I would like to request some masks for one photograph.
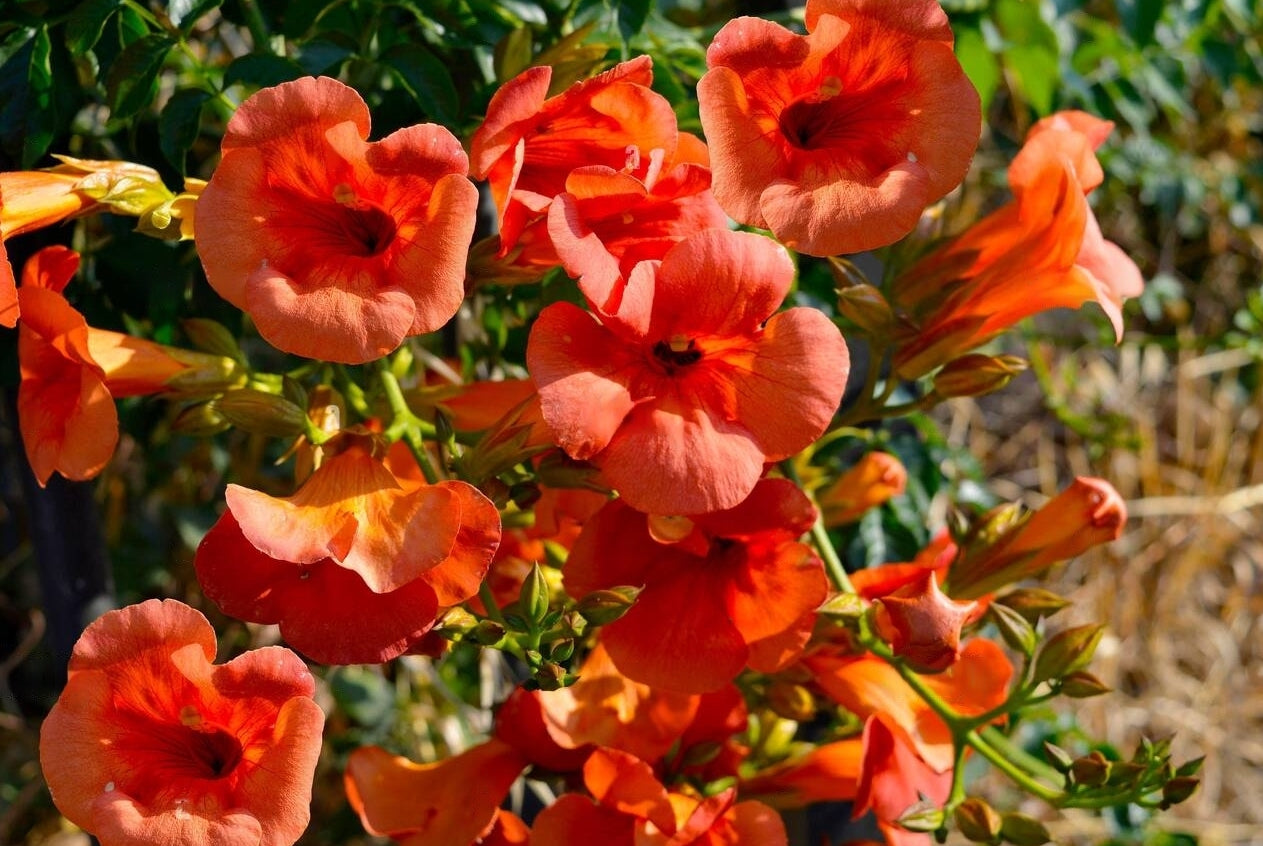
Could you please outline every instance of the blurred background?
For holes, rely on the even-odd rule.
[[[1033,366],[997,395],[941,405],[903,444],[901,455],[922,476],[908,496],[934,495],[939,477],[987,481],[979,497],[1039,504],[1080,474],[1106,477],[1125,497],[1131,518],[1122,540],[1051,572],[1046,585],[1075,601],[1064,623],[1105,621],[1110,628],[1091,668],[1115,693],[1040,715],[1025,728],[1031,741],[1092,736],[1125,753],[1141,738],[1173,737],[1176,760],[1206,755],[1201,787],[1191,800],[1152,821],[1137,809],[1102,814],[1066,812],[1049,825],[1060,843],[1263,844],[1263,344],[1263,1],[1251,0],[947,0],[960,59],[982,95],[988,125],[968,183],[945,203],[938,226],[956,229],[1005,200],[1004,170],[1032,122],[1058,109],[1080,108],[1117,123],[1100,154],[1107,180],[1092,196],[1102,231],[1135,259],[1147,280],[1145,294],[1126,307],[1127,336],[1117,347],[1101,314],[1045,315],[1002,343]],[[308,73],[339,74],[375,96],[373,137],[418,120],[441,120],[463,135],[476,126],[516,33],[548,24],[551,5],[527,0],[430,0],[373,2],[10,2],[0,2],[0,170],[48,166],[48,152],[139,161],[160,167],[169,186],[210,173],[229,106],[256,88]],[[215,517],[225,479],[268,488],[277,448],[240,432],[206,440],[185,437],[161,401],[122,402],[123,439],[113,465],[94,483],[34,485],[15,433],[16,332],[0,332],[0,803],[0,844],[84,843],[61,821],[38,774],[38,726],[64,682],[65,660],[82,624],[106,608],[163,594],[205,609],[222,636],[221,655],[275,636],[225,619],[201,597],[191,567],[192,550]],[[93,325],[138,331],[163,342],[179,341],[179,319],[197,313],[239,331],[241,315],[209,291],[191,248],[137,236],[126,220],[97,218],[8,241],[14,266],[45,243],[91,243],[94,286],[76,302]],[[322,693],[332,729],[306,843],[369,843],[342,797],[337,758],[362,741],[458,745],[462,695],[426,683],[428,668],[409,662],[394,669],[349,668],[325,672]],[[593,23],[587,42],[654,55],[657,88],[676,104],[683,128],[698,129],[692,91],[710,34],[735,14],[760,14],[793,23],[784,3],[720,3],[703,0],[578,0],[574,21]],[[1000,778],[985,782],[998,803],[1016,801]],[[526,328],[507,322],[480,328],[512,338]],[[862,557],[899,561],[898,543],[883,556],[870,548]],[[211,97],[203,84],[207,75],[229,98]]]

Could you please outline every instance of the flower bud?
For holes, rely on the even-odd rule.
[[[1005,641],[1010,647],[1028,657],[1033,655],[1038,642],[1038,636],[1033,626],[1018,612],[1000,603],[991,603],[987,612],[989,619],[996,625]]]
[[[953,664],[959,656],[961,627],[975,614],[977,602],[955,602],[939,590],[934,570],[927,568],[917,580],[873,601],[873,623],[877,633],[891,644],[892,651],[916,671],[930,673],[943,671]]]
[[[589,624],[598,626],[610,624],[622,617],[633,605],[640,588],[625,586],[619,586],[614,588],[594,591],[581,598],[575,608]]]
[[[956,826],[964,837],[975,842],[991,843],[997,839],[1001,830],[1002,820],[999,814],[986,802],[982,799],[970,797],[956,807],[953,816]]]
[[[1095,676],[1085,671],[1080,670],[1069,673],[1062,677],[1060,688],[1062,694],[1072,698],[1089,698],[1110,692],[1111,688]]]
[[[548,583],[538,563],[535,563],[521,585],[518,603],[519,608],[536,627],[541,623],[548,612],[551,599]]]
[[[542,664],[536,671],[533,677],[541,690],[548,691],[555,691],[567,686],[572,679],[568,679],[568,675],[563,667],[555,663],[548,662]]]
[[[777,676],[773,681],[767,692],[767,701],[770,708],[779,716],[797,722],[807,722],[813,718],[816,712],[815,701],[809,690],[802,685],[793,683]]]
[[[454,606],[446,611],[436,624],[434,631],[444,638],[455,640],[472,631],[478,624],[477,618],[460,606]]]
[[[1099,751],[1093,751],[1090,755],[1074,759],[1070,768],[1070,775],[1074,784],[1089,787],[1103,786],[1109,779],[1111,767],[1111,762]]]
[[[492,620],[484,619],[479,621],[470,634],[473,640],[480,645],[489,646],[499,643],[506,636],[506,630],[504,626]]]
[[[933,390],[943,398],[974,397],[985,395],[1001,389],[1016,375],[1025,371],[1028,366],[1024,360],[1010,355],[992,356],[980,354],[969,354],[953,360],[944,366],[933,378]]]
[[[945,811],[927,800],[922,800],[909,807],[896,821],[899,826],[909,831],[921,833],[933,832],[943,828],[946,820]]]
[[[183,434],[198,437],[208,437],[225,431],[231,428],[231,422],[218,412],[210,402],[202,402],[187,407],[178,413],[171,424],[171,430]]]
[[[1189,798],[1199,785],[1199,779],[1188,776],[1178,776],[1163,784],[1161,808],[1164,810],[1176,804],[1182,803]]]
[[[563,662],[568,660],[572,657],[575,646],[574,639],[566,638],[554,642],[549,651],[549,660],[557,662]]]
[[[1063,773],[1069,772],[1074,760],[1070,753],[1064,749],[1049,742],[1045,741],[1043,745],[1046,753],[1050,761],[1055,768]]]
[[[885,452],[875,451],[867,453],[852,467],[832,484],[818,494],[817,501],[822,511],[826,525],[832,527],[856,521],[868,511],[903,493],[906,487],[907,471],[895,456]]]
[[[1016,813],[1004,813],[1002,817],[1000,835],[1004,840],[1017,846],[1040,846],[1051,841],[1051,836],[1043,823],[1031,817]]]
[[[1048,590],[1037,588],[1024,588],[1011,591],[996,599],[995,603],[1005,606],[1015,611],[1033,625],[1040,619],[1049,617],[1071,604],[1069,601]]]
[[[244,362],[244,356],[235,336],[223,325],[213,320],[202,318],[189,318],[180,322],[181,329],[195,347],[204,352],[227,357],[239,362]]]
[[[873,336],[886,336],[894,323],[894,314],[887,301],[878,289],[869,284],[854,284],[838,289],[838,312],[862,331]]]
[[[234,425],[251,432],[274,437],[287,437],[301,434],[305,428],[305,412],[299,407],[280,396],[252,388],[238,388],[230,391],[214,400],[216,410]]]
[[[1059,679],[1073,672],[1081,669],[1089,663],[1106,628],[1099,624],[1090,624],[1065,630],[1052,637],[1044,644],[1035,660],[1032,676],[1032,684],[1053,679]]]

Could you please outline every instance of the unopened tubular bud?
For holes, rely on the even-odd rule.
[[[1049,617],[1068,606],[1071,602],[1048,590],[1037,588],[1024,588],[1011,591],[996,599],[995,602],[1015,611],[1032,624],[1043,618]]]
[[[300,434],[305,430],[305,413],[302,409],[280,396],[256,389],[240,388],[228,392],[214,401],[216,409],[234,425],[251,432],[274,437],[288,437]]]
[[[1026,815],[1015,813],[1007,813],[1002,815],[1002,821],[1000,835],[1006,842],[1011,843],[1015,846],[1041,846],[1051,841],[1051,836],[1046,827],[1039,821]]]
[[[172,431],[191,436],[200,437],[209,437],[228,430],[232,426],[231,422],[216,410],[211,402],[202,402],[187,407],[178,413],[171,424]]]
[[[1057,634],[1046,642],[1036,658],[1032,675],[1032,681],[1037,683],[1043,681],[1062,678],[1086,666],[1090,661],[1105,630],[1104,625],[1090,624],[1065,630]]]
[[[768,705],[778,716],[797,722],[807,722],[815,716],[816,708],[814,698],[806,687],[777,677],[769,687],[767,694]]]
[[[1002,820],[999,814],[984,800],[977,798],[967,798],[955,810],[953,816],[960,833],[970,841],[988,843],[995,841],[1001,832]]]
[[[838,290],[838,312],[867,334],[880,337],[888,334],[894,322],[893,312],[883,295],[874,286],[867,284],[858,284]]]
[[[581,598],[575,608],[590,625],[607,625],[619,619],[631,608],[641,589],[627,586],[620,586],[614,588],[594,591]]]
[[[1109,779],[1111,768],[1111,762],[1099,751],[1094,751],[1089,755],[1075,759],[1070,768],[1070,775],[1075,784],[1090,787],[1103,786]]]
[[[1064,695],[1073,698],[1089,698],[1110,692],[1111,688],[1091,673],[1082,670],[1069,673],[1062,677],[1060,691]]]
[[[868,511],[903,493],[906,487],[907,471],[896,456],[882,451],[874,451],[865,454],[848,470],[832,484],[818,494],[817,499],[827,526],[833,527],[857,521]]]
[[[994,520],[995,511],[989,512],[986,525],[967,540],[965,554],[952,565],[947,581],[947,593],[958,598],[981,597],[1015,581],[1035,575],[1055,563],[1078,555],[1092,547],[1119,538],[1126,520],[1126,505],[1115,489],[1103,479],[1079,477],[1064,491],[1029,516],[1017,516],[1011,520]]]
[[[985,395],[1001,389],[1016,375],[1027,369],[1027,362],[1017,357],[1008,355],[994,356],[979,354],[969,354],[953,360],[946,365],[933,377],[934,392],[943,398],[974,397]]]
[[[550,592],[548,583],[538,563],[532,566],[521,587],[518,604],[522,613],[526,615],[533,624],[538,625],[548,613],[550,601]]]

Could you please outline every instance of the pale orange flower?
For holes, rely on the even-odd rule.
[[[103,846],[288,846],[299,838],[308,824],[312,780],[321,745],[322,712],[313,700],[314,680],[301,659],[286,649],[271,647],[250,651],[223,665],[210,664],[216,653],[216,633],[201,613],[175,600],[151,600],[103,615],[86,629],[71,657],[68,684],[40,730],[41,766],[56,805],[68,819],[98,837]]]

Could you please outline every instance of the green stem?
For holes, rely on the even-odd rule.
[[[251,34],[255,49],[259,52],[272,52],[270,37],[267,25],[255,0],[239,0],[239,7],[243,14],[247,27]]]
[[[1039,781],[1005,754],[992,746],[976,731],[969,731],[965,737],[969,745],[1018,785],[1031,794],[1055,806],[1060,804],[1065,797],[1063,792]]]
[[[433,435],[433,428],[416,417],[408,406],[397,378],[391,370],[388,360],[383,359],[379,364],[379,376],[392,416],[392,421],[385,434],[392,440],[403,440],[415,458],[422,473],[429,484],[436,484],[440,479],[432,463],[422,435],[423,430],[428,429],[429,434]]]
[[[1047,779],[1057,783],[1064,782],[1064,776],[1056,769],[1047,763],[1033,756],[1012,742],[1010,738],[994,726],[989,726],[981,729],[974,729],[991,747],[1002,753],[1009,759],[1017,763],[1037,777]]]
[[[484,580],[479,587],[479,597],[486,611],[487,616],[494,621],[507,629],[507,623],[499,607],[496,602],[493,592],[488,582]]]

